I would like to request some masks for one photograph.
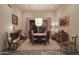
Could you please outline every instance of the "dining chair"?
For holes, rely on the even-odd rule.
[[[45,43],[51,43],[49,42],[50,36],[50,31],[47,31],[47,33],[45,39]]]
[[[29,40],[30,38],[29,45],[30,43],[34,44],[33,35],[32,36],[32,31],[29,31]]]

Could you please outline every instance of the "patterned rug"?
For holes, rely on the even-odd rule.
[[[61,52],[60,50],[60,46],[54,41],[50,41],[50,45],[42,46],[44,45],[36,45],[32,46],[34,45],[29,45],[29,41],[27,40],[20,40],[17,48],[14,48],[14,46],[11,47],[9,51],[7,50],[2,51],[4,52],[0,52],[0,55],[79,55],[79,52],[74,53],[76,52],[72,53],[69,53],[65,51]]]
[[[58,51],[7,51],[9,52],[5,51],[7,52],[0,52],[0,55],[65,55],[65,53]]]
[[[76,52],[72,53],[65,52],[57,51],[42,51],[44,50],[40,51],[41,50],[33,51],[35,50],[31,51],[33,50],[29,51],[10,51],[0,52],[0,55],[79,55],[79,52],[74,53]]]

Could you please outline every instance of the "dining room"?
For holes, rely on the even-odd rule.
[[[43,18],[41,17],[37,18],[34,19],[36,20],[29,20],[29,25],[30,25],[29,29],[30,27],[29,32],[30,43],[34,43],[33,44],[36,42],[37,43],[42,43],[42,41],[45,45],[46,43],[46,41],[49,42],[50,36],[50,23],[51,19],[47,17],[48,18],[44,17]],[[47,40],[45,40],[46,38]],[[48,36],[48,37],[47,38],[47,36]],[[34,40],[33,41],[33,39],[34,39]],[[36,40],[35,41],[35,39],[36,39]],[[43,39],[44,39],[44,40],[43,41]]]
[[[0,11],[2,13],[1,18],[1,31],[0,29],[1,43],[0,50],[3,51],[4,51],[4,50],[9,52],[10,51],[34,51],[38,50],[47,51],[62,52],[64,51],[73,53],[71,52],[77,52],[78,50],[78,29],[77,25],[78,20],[73,20],[77,18],[78,18],[77,15],[79,13],[75,12],[78,11],[79,8],[74,8],[77,7],[79,6],[79,5],[69,5],[63,4],[65,5],[57,4],[50,4],[52,5],[47,4],[43,5],[44,4],[39,5],[41,4],[29,4],[31,5],[25,4],[9,4],[5,5],[0,5],[1,10]],[[6,13],[5,16],[7,17],[4,17],[4,12]],[[4,23],[5,21],[6,25],[5,27]],[[70,8],[74,9],[72,10],[72,12]],[[4,32],[5,34],[5,35],[3,34]],[[37,7],[39,6],[40,8]],[[7,21],[4,20],[6,19]],[[73,42],[71,41],[74,40]],[[31,8],[28,8],[29,7]],[[9,50],[6,50],[7,49]]]
[[[27,24],[28,29],[27,34],[28,32],[27,37],[27,39],[20,45],[22,46],[20,46],[15,50],[18,51],[54,51],[60,53],[62,52],[60,51],[61,49],[60,45],[56,42],[58,41],[53,40],[51,37],[51,17],[29,17],[25,19],[27,19],[28,26]],[[27,29],[26,28],[26,30],[27,30]]]

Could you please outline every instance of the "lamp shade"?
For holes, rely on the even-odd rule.
[[[35,21],[36,26],[40,26],[38,27],[42,26],[43,22],[43,19],[41,18],[36,18]]]
[[[13,25],[11,24],[10,23],[9,28],[10,32],[13,32]]]

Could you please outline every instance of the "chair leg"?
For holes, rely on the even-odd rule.
[[[31,45],[35,45],[32,41],[31,44]]]
[[[8,50],[9,50],[13,41],[13,39],[9,45],[9,46]]]
[[[31,43],[30,41],[29,44]]]
[[[11,44],[9,44],[8,50],[10,50]]]
[[[61,49],[60,49],[62,53],[63,49],[63,45],[61,43]]]
[[[33,43],[31,42],[33,41],[29,41],[29,44]]]
[[[60,49],[62,53],[63,49],[61,45],[61,49]]]
[[[47,43],[50,45],[50,42]]]
[[[16,48],[17,50],[18,45],[16,42]]]
[[[44,42],[44,46],[45,45],[48,43]]]
[[[71,52],[72,54],[72,50],[73,50],[71,45],[70,49],[71,47]]]

